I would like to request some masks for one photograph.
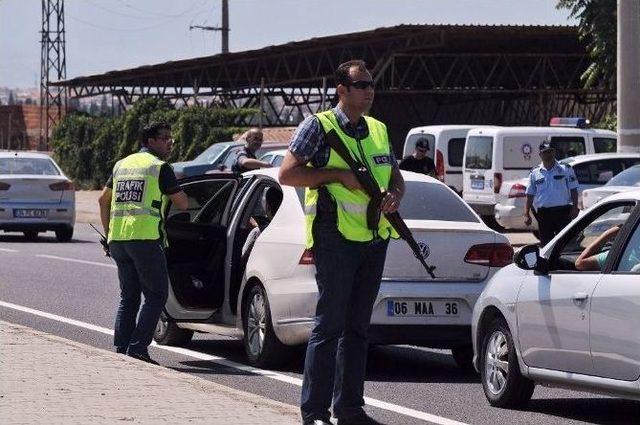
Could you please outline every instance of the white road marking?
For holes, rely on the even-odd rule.
[[[13,249],[5,248],[0,248],[0,251],[5,252],[7,252],[16,253],[21,251]]]
[[[37,254],[36,257],[38,257],[58,260],[78,263],[98,266],[112,268],[117,268],[116,264],[110,264],[106,263],[89,261],[57,256],[41,254]]]
[[[202,360],[209,361],[228,367],[247,372],[263,376],[268,378],[302,387],[302,380],[291,376],[238,363],[219,356],[211,355],[179,347],[161,346],[153,342],[152,345],[159,349],[183,355]],[[365,397],[366,404],[378,408],[414,418],[440,425],[467,425],[467,424],[443,417],[412,409],[372,398]],[[0,306],[71,325],[112,336],[114,332],[113,330],[88,323],[72,319],[0,300]]]

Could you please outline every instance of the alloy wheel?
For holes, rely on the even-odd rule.
[[[259,356],[262,352],[264,345],[266,326],[266,310],[265,301],[261,293],[255,293],[254,294],[249,307],[247,319],[247,328],[249,348],[252,355]]]
[[[504,333],[497,329],[491,336],[486,347],[485,358],[485,375],[486,385],[490,392],[495,395],[499,395],[505,388],[507,381],[509,370],[508,354],[509,352],[508,341]]]

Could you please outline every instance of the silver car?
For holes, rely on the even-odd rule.
[[[475,305],[472,321],[472,331],[474,347],[474,365],[481,374],[484,392],[491,405],[503,407],[521,407],[528,402],[537,383],[602,393],[640,400],[640,190],[613,195],[582,214],[542,249],[535,245],[524,246],[514,257],[514,264],[501,269],[490,281]],[[590,271],[578,271],[576,265],[593,255],[600,256]],[[576,260],[587,249],[585,255]]]
[[[46,154],[26,152],[0,152],[0,230],[7,232],[21,232],[29,239],[36,239],[39,232],[54,231],[58,240],[62,242],[70,241],[73,235],[75,220],[75,188],[70,179],[66,177],[58,165]]]

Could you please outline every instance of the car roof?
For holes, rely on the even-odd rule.
[[[287,153],[288,149],[284,148],[286,149],[270,150],[272,151],[265,152],[265,155],[269,154],[270,155],[280,155],[284,156]]]
[[[405,181],[419,181],[433,183],[442,185],[446,185],[438,180],[432,177],[423,174],[400,170],[403,177]],[[270,177],[277,181],[278,181],[278,175],[280,167],[274,167],[272,168],[268,168],[253,170],[243,173],[243,175],[261,175]]]
[[[607,197],[605,201],[617,201],[632,200],[636,200],[640,201],[640,189],[636,189],[628,191],[614,194],[611,194],[613,195]]]
[[[495,126],[488,126],[465,124],[459,125],[434,125],[420,126],[411,128],[407,134],[407,136],[415,134],[424,133],[428,133],[436,135],[442,132],[448,131],[452,131],[461,130],[466,131],[477,128],[492,127]]]
[[[640,153],[626,153],[611,152],[607,153],[601,153],[580,155],[563,159],[561,162],[570,164],[572,166],[583,163],[591,161],[604,159],[615,158],[640,158]]]
[[[36,152],[14,151],[0,151],[0,158],[30,158],[49,159],[53,159],[49,155],[42,153]]]
[[[489,135],[496,136],[506,134],[512,134],[516,135],[521,134],[568,134],[573,135],[594,134],[598,134],[617,137],[616,133],[610,130],[587,128],[563,127],[552,127],[548,126],[544,127],[526,126],[514,126],[510,127],[491,127],[475,128],[469,131],[469,135]]]

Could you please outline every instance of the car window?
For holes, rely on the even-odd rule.
[[[617,151],[617,141],[615,138],[601,137],[594,137],[593,139],[594,149],[595,153],[608,153]]]
[[[604,160],[591,161],[573,166],[577,179],[580,184],[598,185],[602,185],[608,182],[614,176],[621,172],[622,168],[622,161],[619,159],[613,158]]]
[[[186,193],[188,200],[188,207],[186,211],[189,215],[189,221],[206,224],[221,225],[223,216],[228,202],[235,186],[235,180],[219,179],[221,180],[207,180],[188,183],[182,185],[182,189]],[[177,209],[172,205],[167,215],[168,220],[175,215],[184,212]]]
[[[584,138],[580,136],[552,136],[550,139],[551,146],[556,150],[556,159],[561,160],[565,158],[586,154]]]
[[[52,161],[52,160],[44,158],[0,158],[0,174],[21,174],[44,175],[60,175],[59,171]]]
[[[259,158],[260,160],[266,162],[271,163],[272,159],[273,159],[273,155],[271,154],[265,154]]]
[[[275,155],[273,159],[272,164],[275,167],[280,167],[284,159],[284,156],[280,155]]]
[[[464,149],[466,138],[453,138],[448,141],[448,165],[458,167],[462,166],[463,161]]]
[[[466,147],[465,167],[471,169],[491,169],[492,163],[493,137],[487,136],[469,136],[467,140]]]
[[[461,222],[479,222],[478,218],[473,214],[460,197],[445,186],[440,184],[412,181],[405,181],[405,191],[399,212],[404,219],[415,220],[437,220]]]
[[[624,250],[617,268],[616,271],[623,272],[628,272],[640,274],[640,225],[636,225],[635,231],[630,238]]]
[[[240,146],[235,148],[231,149],[224,160],[223,165],[225,170],[231,170],[237,159],[238,155],[244,147]]]
[[[214,144],[206,149],[191,162],[198,164],[215,164],[220,156],[228,146],[227,144]]]
[[[634,166],[623,171],[615,176],[608,182],[607,182],[606,186],[640,186],[640,165]]]
[[[603,206],[588,216],[578,223],[576,228],[580,230],[564,243],[565,244],[554,251],[558,253],[552,260],[552,270],[567,270],[576,271],[575,266],[575,261],[582,252],[602,235],[606,231],[616,226],[622,226],[630,216],[631,212],[636,204],[632,202],[625,203],[611,203]],[[608,253],[615,240],[613,240],[601,245],[596,254]]]
[[[427,152],[427,156],[433,159],[434,157],[435,143],[435,139],[434,135],[426,133],[416,133],[410,135],[407,139],[405,143],[405,149],[408,156],[414,152],[417,140],[422,139],[427,139],[429,147],[429,151]]]

